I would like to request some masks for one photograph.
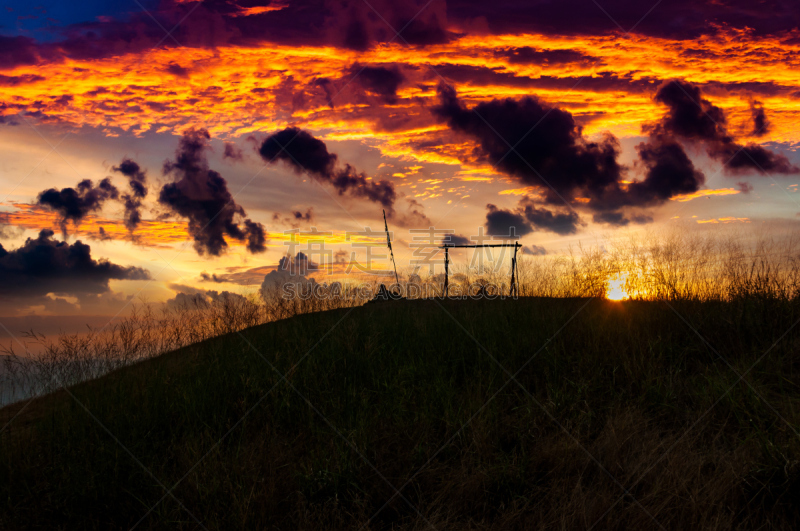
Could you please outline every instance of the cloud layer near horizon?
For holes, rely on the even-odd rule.
[[[6,297],[41,297],[49,293],[78,296],[88,294],[100,294],[109,292],[109,280],[146,280],[151,278],[147,271],[138,267],[124,267],[105,260],[92,258],[90,246],[78,241],[72,244],[62,241],[55,240],[53,231],[43,229],[36,238],[28,238],[22,246],[16,249],[6,250],[0,243],[0,294]]]

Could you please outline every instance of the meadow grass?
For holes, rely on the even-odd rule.
[[[404,301],[302,315],[209,339],[70,388],[35,400],[2,434],[0,476],[4,528],[182,528],[205,528],[280,529],[386,529],[659,528],[795,528],[800,520],[797,361],[800,309],[796,301],[608,301],[578,298],[526,298],[513,301]],[[1,409],[3,425],[22,404]]]
[[[157,316],[146,309],[87,344],[66,336],[36,361],[43,393],[69,383],[68,388],[0,409],[0,528],[105,529],[109,528],[306,529],[659,529],[796,529],[800,523],[799,382],[800,312],[794,247],[751,246],[686,239],[642,247],[630,242],[611,250],[589,250],[574,256],[531,260],[521,263],[519,300],[412,300],[362,305],[362,299],[343,297],[324,301],[232,299],[214,307],[173,309]],[[613,303],[602,298],[608,279],[624,270],[633,300]],[[456,271],[451,282],[503,281],[484,272]]]

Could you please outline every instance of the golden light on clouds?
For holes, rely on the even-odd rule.
[[[134,232],[129,232],[122,220],[104,218],[89,214],[77,226],[70,222],[66,225],[68,233],[99,240],[118,240],[131,241],[143,246],[164,247],[189,240],[188,231],[188,223],[180,221],[167,221],[143,220]],[[60,222],[57,213],[45,209],[37,205],[15,203],[10,205],[14,210],[0,214],[0,222],[35,231],[48,230],[59,231]]]
[[[8,76],[38,76],[35,81],[6,88],[6,100],[14,109],[42,113],[42,120],[93,126],[113,135],[116,128],[135,134],[204,126],[214,135],[239,135],[274,130],[290,123],[325,132],[327,139],[370,138],[389,155],[427,162],[455,163],[459,156],[410,146],[421,137],[444,132],[445,126],[434,123],[426,108],[436,100],[435,86],[442,78],[455,86],[463,100],[470,104],[504,96],[515,97],[534,94],[582,117],[590,118],[585,127],[586,135],[608,130],[618,136],[641,134],[641,124],[663,113],[651,97],[660,79],[680,78],[695,83],[714,83],[720,86],[706,95],[729,114],[732,126],[748,120],[750,87],[757,88],[763,84],[763,70],[769,68],[771,94],[756,95],[769,110],[773,129],[763,140],[800,142],[796,124],[800,115],[800,100],[791,94],[799,88],[800,46],[783,44],[776,38],[757,38],[733,31],[717,35],[679,41],[637,36],[622,40],[615,37],[555,37],[542,35],[466,36],[448,43],[415,49],[388,43],[360,53],[329,47],[295,47],[268,45],[256,48],[222,47],[212,50],[192,48],[158,48],[143,56],[134,54],[94,61],[73,61],[15,68]],[[407,81],[399,90],[400,99],[379,112],[352,92],[357,84],[349,69],[356,64],[403,64]],[[513,62],[502,50],[526,47],[538,50],[569,50],[592,60],[542,65]],[[315,83],[321,78],[332,80],[333,108]],[[288,114],[285,108],[297,94],[304,94],[305,106]],[[169,74],[171,65],[178,65],[187,72],[185,76]]]
[[[702,190],[689,194],[685,194],[673,196],[670,200],[681,202],[685,202],[704,197],[716,196],[735,195],[740,193],[740,191],[732,188],[725,188],[723,189],[710,189]]]
[[[746,217],[739,217],[728,216],[724,217],[707,219],[699,219],[695,221],[699,224],[715,224],[724,223],[722,224],[731,223],[738,223],[736,222],[745,223],[750,223],[750,219]]]
[[[511,189],[503,190],[498,193],[501,195],[508,195],[525,196],[533,194],[539,190],[535,187],[530,186],[528,187],[517,188]]]
[[[66,226],[69,234],[78,237],[86,237],[96,240],[110,240],[129,241],[145,247],[166,247],[191,241],[187,222],[170,220],[151,220],[143,219],[132,233],[126,228],[123,220],[106,218],[91,214],[76,225],[69,221]],[[327,245],[357,244],[378,245],[385,245],[385,234],[379,231],[372,234],[365,234],[361,232],[329,231],[313,228],[312,229],[293,229],[282,231],[266,232],[267,245],[278,246],[282,249],[289,249],[285,243],[292,242],[303,245],[323,242]],[[60,225],[58,214],[35,204],[12,203],[4,205],[15,209],[7,212],[0,212],[0,223],[37,231],[48,229],[58,232]],[[245,242],[229,239],[228,243],[233,247],[244,247]]]

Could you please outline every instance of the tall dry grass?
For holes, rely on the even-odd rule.
[[[793,236],[778,238],[763,237],[752,242],[740,235],[720,238],[675,232],[643,238],[635,237],[569,249],[566,254],[539,256],[519,255],[517,268],[518,294],[524,297],[605,297],[611,279],[620,279],[628,298],[643,300],[735,301],[792,302],[800,296],[800,238]],[[21,338],[37,347],[29,351],[21,341],[0,346],[4,367],[0,379],[0,405],[92,379],[135,362],[228,333],[301,314],[364,304],[373,296],[382,279],[377,278],[368,282],[345,283],[335,290],[321,285],[321,291],[287,299],[279,289],[243,297],[221,297],[210,302],[163,305],[143,303],[134,306],[129,316],[114,321],[106,327],[83,334],[62,334],[54,340],[30,331]],[[503,296],[509,293],[510,273],[509,263],[470,266],[455,258],[450,269],[449,296],[477,296],[482,285],[489,296]],[[427,275],[403,269],[400,289],[407,298],[442,296],[444,287],[444,274]]]
[[[621,278],[629,298],[643,300],[731,301],[746,298],[793,300],[800,296],[800,238],[793,235],[785,237],[764,237],[750,241],[741,234],[723,238],[674,232],[646,238],[632,237],[589,247],[578,247],[561,256],[521,257],[518,271],[521,296],[568,297],[603,297],[611,279]]]
[[[130,313],[125,317],[113,320],[107,326],[82,333],[64,333],[55,338],[45,336],[32,330],[0,347],[2,357],[0,377],[0,405],[42,394],[98,377],[130,364],[215,337],[243,330],[250,327],[302,314],[362,304],[361,291],[346,289],[339,293],[324,297],[286,299],[276,290],[264,298],[252,294],[246,297],[220,297],[213,300],[193,299],[173,304],[140,303],[131,305]]]

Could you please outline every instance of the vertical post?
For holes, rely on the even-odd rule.
[[[445,280],[444,285],[443,298],[447,297],[449,289],[449,248],[445,246]]]
[[[391,257],[393,263],[397,289],[401,289],[399,284],[399,280],[397,272],[395,258],[394,258],[392,246],[388,228],[388,224],[386,220],[385,210],[384,208],[383,214],[385,225],[385,230],[387,238],[387,244],[390,251]]]
[[[518,294],[515,272],[516,274],[517,255],[517,251],[520,245],[518,242],[515,242],[514,249],[514,254],[512,258],[511,269],[511,280],[510,291],[509,295],[513,297]]]

